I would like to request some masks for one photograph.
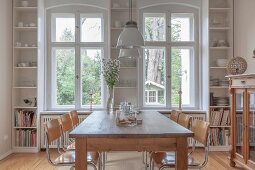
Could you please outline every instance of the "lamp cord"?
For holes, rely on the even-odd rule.
[[[132,21],[132,0],[129,0],[129,20]]]

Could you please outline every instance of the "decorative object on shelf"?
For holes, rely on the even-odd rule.
[[[37,97],[33,97],[35,98],[27,98],[23,99],[23,102],[28,106],[33,107],[37,107]]]
[[[121,21],[117,20],[114,22],[115,27],[117,28],[121,28],[122,26],[122,25]]]
[[[24,7],[28,7],[29,4],[28,1],[21,1],[21,6]]]
[[[132,0],[129,0],[129,20],[126,24],[123,30],[120,34],[117,42],[117,46],[115,47],[122,49],[139,48],[144,47],[144,39],[142,35],[139,31],[136,22],[132,20]]]
[[[114,3],[113,4],[113,8],[119,8],[120,6],[120,4],[116,2]]]
[[[216,65],[219,67],[226,67],[227,63],[228,60],[226,59],[216,59]]]
[[[23,27],[24,25],[24,23],[20,21],[19,23],[18,21],[18,27]]]
[[[28,25],[31,27],[35,27],[36,25],[36,24],[32,22]]]
[[[247,67],[247,63],[245,59],[241,57],[235,57],[233,58],[229,61],[227,65],[227,69],[228,73],[233,75],[242,74],[246,71]]]
[[[114,60],[110,60],[112,59],[107,60],[103,59],[103,75],[105,80],[108,87],[109,97],[108,95],[107,106],[107,111],[112,111],[113,109],[114,101],[113,103],[114,90],[114,86],[118,83],[119,79],[119,75],[120,61],[116,59]]]

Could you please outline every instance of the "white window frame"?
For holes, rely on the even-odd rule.
[[[177,109],[179,105],[173,105],[171,101],[171,60],[170,55],[171,57],[171,51],[172,47],[179,48],[193,48],[193,55],[189,56],[194,58],[193,63],[192,67],[194,75],[189,75],[191,76],[190,80],[195,82],[190,84],[192,89],[190,95],[190,96],[195,98],[191,100],[191,105],[181,105],[185,109],[199,109],[201,101],[199,101],[201,93],[201,90],[199,90],[201,75],[199,72],[200,68],[200,46],[199,48],[200,40],[200,30],[201,30],[199,17],[200,13],[199,8],[184,5],[176,4],[167,4],[163,5],[159,5],[147,7],[140,11],[140,17],[139,19],[143,22],[140,22],[140,26],[141,30],[145,31],[144,23],[145,17],[149,16],[149,17],[153,16],[157,17],[158,16],[163,16],[165,13],[165,19],[166,27],[166,41],[145,41],[145,48],[158,47],[162,47],[166,49],[165,54],[166,54],[165,58],[166,68],[166,80],[165,95],[166,105],[155,105],[153,106],[145,104],[145,78],[143,78],[140,86],[141,92],[140,94],[142,94],[139,100],[143,102],[142,108],[153,108],[157,109],[158,108]],[[187,17],[187,16],[192,17],[193,14],[194,19],[192,20],[191,27],[190,31],[194,31],[193,37],[193,41],[171,41],[171,27],[170,22],[171,18],[171,14],[180,14],[180,16]],[[144,68],[143,66],[140,76],[144,77]],[[145,65],[143,57],[142,59],[143,65]],[[177,10],[175,10],[175,6],[178,6]],[[181,10],[179,9],[181,5]]]
[[[46,110],[57,110],[78,109],[76,110],[82,109],[89,110],[90,105],[82,105],[81,101],[82,101],[81,87],[82,85],[81,78],[80,73],[81,75],[81,70],[80,63],[81,65],[80,56],[80,50],[83,48],[87,49],[91,49],[95,48],[97,49],[101,49],[102,55],[102,60],[108,52],[108,36],[107,31],[108,29],[106,25],[108,24],[107,15],[107,11],[104,9],[89,6],[85,5],[72,5],[68,6],[64,5],[59,7],[49,9],[49,11],[46,10],[46,14],[47,18],[46,23],[46,30],[51,30],[46,32],[47,38],[47,55],[46,60],[47,58],[47,63],[46,70],[47,68],[46,81],[47,79],[46,85],[45,106]],[[61,106],[57,105],[56,100],[56,91],[54,87],[54,80],[53,80],[55,72],[53,68],[54,64],[52,53],[52,49],[57,47],[62,48],[66,48],[70,47],[75,48],[75,78],[76,76],[75,83],[75,106],[67,106],[69,105]],[[61,14],[69,15],[67,14],[74,14],[75,18],[75,42],[56,42],[52,41],[52,30],[54,26],[55,22],[52,22],[54,16],[55,17],[61,16]],[[81,37],[80,30],[81,26],[80,19],[82,17],[88,17],[95,18],[93,17],[101,18],[102,32],[102,42],[81,42]],[[105,105],[106,91],[105,84],[102,77],[100,77],[101,81],[101,105],[93,105],[93,109],[103,109]]]

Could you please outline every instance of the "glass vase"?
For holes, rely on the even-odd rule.
[[[109,93],[107,103],[107,112],[112,112],[113,111],[114,103],[114,97],[113,99],[114,95],[114,88],[112,87],[108,87],[108,91]]]

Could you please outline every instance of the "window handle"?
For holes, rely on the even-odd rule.
[[[171,75],[169,75],[166,77],[170,79],[171,77]]]
[[[79,75],[76,75],[75,78],[78,79],[80,78]]]

